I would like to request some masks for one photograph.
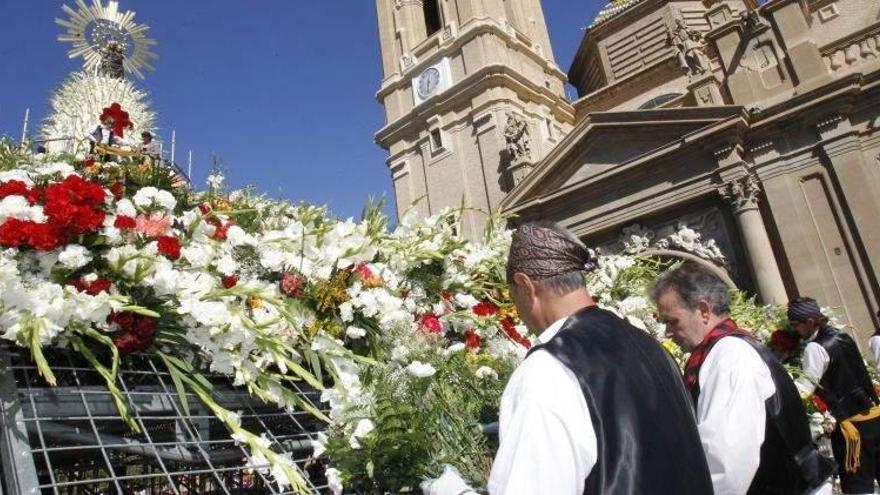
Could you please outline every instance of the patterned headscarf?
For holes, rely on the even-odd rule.
[[[824,317],[818,304],[814,299],[804,297],[790,301],[788,305],[787,315],[789,320],[798,321],[806,321],[810,319],[818,320]]]
[[[530,223],[519,226],[513,235],[507,265],[507,276],[508,282],[512,282],[513,274],[517,272],[524,273],[534,280],[540,280],[576,271],[589,271],[596,268],[595,254],[572,236],[564,233],[561,228],[554,229],[537,223]]]

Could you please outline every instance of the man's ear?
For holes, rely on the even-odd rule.
[[[536,289],[535,285],[528,275],[520,272],[514,272],[513,279],[515,283],[524,293],[529,295],[530,297],[534,297]]]
[[[711,317],[712,313],[712,307],[706,300],[702,300],[698,302],[697,308],[700,314],[704,321],[708,321]]]

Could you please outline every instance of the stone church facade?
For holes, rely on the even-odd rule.
[[[520,220],[545,219],[557,221],[593,245],[610,245],[633,223],[659,232],[683,223],[718,242],[738,283],[757,292],[766,302],[782,302],[799,295],[810,295],[833,308],[865,338],[876,328],[880,282],[880,4],[875,0],[771,0],[759,6],[752,0],[618,0],[608,4],[587,29],[567,77],[555,65],[539,0],[376,0],[385,78],[377,96],[386,109],[387,123],[376,135],[377,142],[388,150],[399,213],[412,206],[424,215],[462,204],[484,211],[512,213]],[[463,227],[473,236],[480,230],[484,215],[471,211]],[[577,89],[578,98],[570,102],[565,96],[566,80]]]

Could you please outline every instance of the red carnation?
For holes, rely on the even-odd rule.
[[[176,237],[170,236],[162,236],[158,238],[158,251],[172,261],[178,260],[180,258],[181,250],[181,246],[179,241]]]
[[[473,313],[479,316],[489,316],[497,314],[499,309],[498,306],[490,301],[486,300],[480,302],[472,308]]]
[[[477,334],[474,330],[469,329],[464,332],[465,340],[465,344],[468,349],[475,350],[479,349],[482,340],[481,336]]]
[[[39,200],[40,192],[38,188],[30,189],[24,182],[16,180],[11,180],[0,184],[0,199],[14,195],[20,195],[25,197],[30,204],[34,204]]]
[[[828,411],[828,406],[823,399],[816,394],[812,394],[811,399],[813,403],[819,411],[824,413]]]
[[[114,344],[121,353],[126,354],[133,352],[145,351],[153,343],[156,327],[155,319],[129,312],[121,312],[119,313],[111,313],[107,319],[108,323],[115,324],[119,327],[119,331],[114,335],[113,340]]]
[[[47,223],[25,222],[24,226],[26,235],[27,244],[37,250],[46,251],[50,251],[55,249],[67,241],[66,236],[61,228]]]
[[[83,280],[83,278],[78,278],[68,281],[68,284],[73,286],[80,292],[84,292],[87,294],[94,296],[102,292],[109,292],[111,285],[110,280],[104,277],[99,277],[90,283]]]
[[[134,229],[137,225],[135,219],[129,216],[122,215],[118,215],[114,222],[114,227],[118,229]]]
[[[441,334],[443,333],[443,329],[442,324],[438,317],[431,313],[427,313],[420,318],[419,324],[420,328],[428,332],[428,333]]]
[[[206,215],[211,212],[211,208],[210,204],[206,203],[201,203],[203,204],[198,205],[198,208],[203,215]]]
[[[228,289],[234,287],[238,281],[238,277],[234,275],[230,275],[221,277],[221,282],[224,288]]]
[[[799,336],[795,333],[783,330],[777,330],[771,334],[770,341],[767,343],[769,348],[778,354],[786,354],[795,351],[799,344]]]
[[[0,245],[8,247],[18,247],[26,240],[25,224],[30,223],[14,218],[9,218],[0,225]]]
[[[282,274],[282,278],[280,284],[282,293],[292,298],[298,299],[302,296],[306,282],[306,278],[299,274],[285,270]]]
[[[110,190],[113,195],[115,200],[121,200],[124,196],[124,186],[121,182],[116,182],[110,185]]]
[[[45,192],[44,212],[49,219],[56,227],[64,230],[68,235],[72,236],[96,231],[102,226],[105,215],[102,209],[105,196],[105,192],[101,186],[86,180],[76,175],[70,175],[62,181],[47,186]]]
[[[216,240],[222,241],[226,240],[229,228],[234,225],[234,221],[230,221],[224,224],[223,222],[216,218],[211,222],[215,227],[214,233],[212,237]]]

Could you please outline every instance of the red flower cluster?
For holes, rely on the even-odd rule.
[[[179,241],[176,237],[170,236],[162,236],[158,238],[158,251],[172,261],[179,259],[181,254],[181,246]]]
[[[822,398],[815,394],[812,394],[811,399],[813,403],[819,411],[824,413],[828,411],[828,406]]]
[[[0,227],[0,245],[11,247],[31,247],[38,250],[51,250],[69,242],[75,236],[95,232],[102,226],[105,216],[103,211],[104,191],[101,186],[71,174],[62,181],[51,184],[42,191],[37,188],[29,188],[19,181],[10,181],[0,185],[0,194],[7,196],[14,194],[22,195],[32,204],[43,199],[43,210],[48,220],[46,224],[9,218]]]
[[[482,340],[481,336],[472,329],[469,329],[464,332],[465,344],[468,349],[474,350],[478,350],[481,344]]]
[[[110,280],[104,277],[99,277],[89,283],[82,278],[77,278],[68,280],[67,284],[72,286],[80,292],[84,292],[90,295],[94,296],[102,292],[109,292],[111,285]]]
[[[129,312],[121,312],[119,313],[112,313],[108,318],[108,323],[115,323],[120,327],[120,331],[114,335],[113,341],[120,353],[125,354],[144,351],[153,343],[156,327],[155,319]]]
[[[118,102],[114,102],[108,107],[103,108],[100,117],[100,122],[106,122],[111,116],[114,120],[113,131],[116,136],[124,137],[124,129],[133,129],[133,122],[130,120],[129,113],[123,110],[121,106]]]
[[[786,354],[795,351],[798,347],[800,338],[796,333],[783,330],[777,330],[771,334],[768,346],[770,349],[778,354]]]
[[[484,300],[477,304],[472,308],[473,313],[479,316],[491,316],[497,314],[499,310],[498,306],[492,302],[487,300]]]
[[[432,313],[428,313],[423,315],[419,321],[419,328],[429,333],[438,334],[443,334],[443,329],[442,324],[437,316]]]
[[[282,273],[282,277],[280,285],[282,293],[292,298],[297,299],[302,297],[306,283],[306,278],[298,273],[287,271],[286,270]]]
[[[502,328],[509,337],[514,341],[526,348],[529,349],[532,345],[530,341],[524,337],[517,331],[513,322],[510,318],[506,318],[501,321]]]

